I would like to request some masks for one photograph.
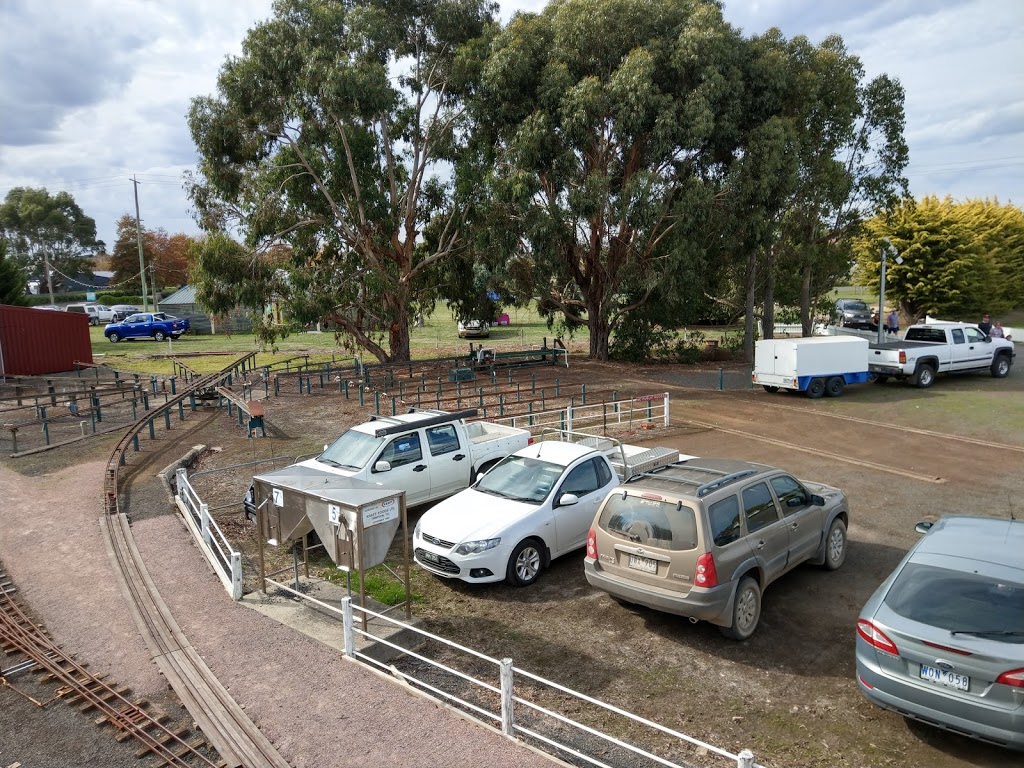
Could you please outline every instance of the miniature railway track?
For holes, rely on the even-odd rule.
[[[129,444],[151,419],[158,417],[198,390],[216,385],[232,371],[245,365],[255,353],[251,353],[216,373],[192,380],[182,391],[132,425],[114,448],[106,470],[104,494],[106,515],[100,520],[105,543],[133,617],[159,668],[206,738],[228,766],[287,768],[288,764],[219,682],[180,629],[148,574],[131,532],[127,516],[120,511],[118,496],[118,469],[124,462]]]
[[[185,730],[173,731],[163,724],[164,716],[151,714],[147,710],[148,702],[128,700],[125,689],[116,689],[91,673],[52,641],[43,628],[34,624],[13,598],[14,588],[0,571],[0,583],[8,585],[0,589],[0,647],[7,655],[18,654],[25,659],[5,670],[0,680],[8,686],[7,675],[31,670],[42,673],[59,685],[55,698],[59,698],[68,704],[79,705],[82,710],[97,712],[96,725],[109,724],[119,732],[117,740],[133,738],[142,745],[136,757],[152,756],[156,758],[155,766],[174,766],[183,768],[212,767],[218,766],[203,753],[208,744],[202,739],[184,740]]]

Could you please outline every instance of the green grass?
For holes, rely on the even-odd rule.
[[[368,596],[380,603],[389,606],[401,605],[405,600],[405,585],[400,581],[383,566],[378,566],[368,570],[363,574],[365,590]],[[335,568],[328,566],[323,569],[323,577],[330,582],[343,585],[347,583],[346,573]],[[411,592],[410,597],[413,602],[421,601],[423,596]],[[354,573],[352,581],[354,590],[358,585],[358,573]]]
[[[238,357],[257,350],[256,367],[283,363],[286,359],[308,355],[310,362],[340,361],[353,362],[354,352],[345,349],[332,332],[294,332],[276,341],[271,348],[262,350],[253,334],[187,335],[176,341],[157,342],[150,340],[123,341],[114,344],[105,339],[102,326],[90,328],[94,362],[127,371],[168,376],[174,372],[171,356],[181,356],[180,360],[201,373],[215,372],[228,364],[232,357],[211,354],[222,351]],[[545,341],[550,347],[554,335],[533,304],[523,309],[508,309],[511,325],[491,327],[489,339],[464,340],[458,338],[457,325],[446,305],[440,305],[431,317],[425,318],[424,327],[410,328],[410,342],[413,359],[426,359],[468,352],[470,343],[497,348],[540,347]],[[575,342],[585,344],[589,337],[585,327],[575,334]],[[364,363],[377,362],[373,356],[362,352]],[[206,357],[191,357],[197,353],[210,355]]]

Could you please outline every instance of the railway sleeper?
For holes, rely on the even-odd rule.
[[[163,732],[158,736],[153,736],[159,748],[166,749],[169,744],[178,744],[184,741],[184,738],[190,733],[190,729],[186,726],[182,726],[174,730]],[[144,746],[136,751],[135,758],[142,758],[155,751],[154,746]],[[179,753],[175,752],[176,757],[180,757],[191,754],[195,749],[187,745],[178,747]]]
[[[80,705],[78,700],[85,698],[84,693],[79,692],[66,699],[69,705],[79,704],[79,708],[81,712],[86,713],[102,704],[106,704],[112,699],[116,697],[124,698],[131,694],[131,689],[128,687],[122,687],[115,689],[108,689],[104,691],[89,691],[94,695],[89,699],[81,702]]]

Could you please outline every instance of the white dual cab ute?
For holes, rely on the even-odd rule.
[[[937,373],[978,371],[988,369],[993,377],[1002,378],[1008,376],[1015,357],[1014,342],[988,336],[973,324],[938,322],[911,326],[901,341],[871,344],[867,366],[877,382],[883,383],[890,378],[905,380],[920,388],[930,387]]]
[[[485,421],[464,421],[477,415],[477,410],[471,409],[453,413],[432,409],[412,409],[407,413],[394,416],[377,416],[348,430],[318,456],[297,464],[346,477],[372,482],[388,488],[405,491],[407,506],[413,506],[441,499],[466,488],[483,472],[511,453],[530,444],[533,440],[529,431]]]
[[[595,513],[609,491],[626,479],[685,458],[673,449],[625,445],[614,439],[558,430],[544,432],[564,439],[543,439],[510,455],[477,480],[474,485],[424,512],[413,533],[414,560],[423,568],[439,576],[477,583],[505,581],[514,586],[530,586],[554,558],[584,547]]]

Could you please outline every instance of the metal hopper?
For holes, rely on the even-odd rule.
[[[275,546],[304,539],[307,534],[315,530],[327,554],[342,570],[363,572],[384,562],[399,526],[406,530],[404,491],[384,488],[373,483],[337,475],[313,468],[294,465],[253,477],[254,497],[261,535],[260,562],[261,584],[267,579],[263,561],[263,541]],[[406,611],[408,615],[408,535],[403,535],[406,545],[404,575],[407,596]],[[360,605],[365,605],[364,584],[360,577]]]

